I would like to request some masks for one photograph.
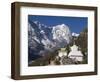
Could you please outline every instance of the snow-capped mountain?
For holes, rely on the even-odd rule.
[[[73,31],[72,36],[78,37],[80,34],[76,33],[75,34]]]
[[[62,48],[64,45],[70,44],[69,43],[71,39],[72,38],[71,33],[68,26],[64,24],[60,24],[62,25],[57,25],[52,27],[52,30],[53,38],[57,43],[62,44]]]
[[[47,25],[41,24],[41,23],[37,21],[33,21],[29,20],[28,23],[28,44],[29,52],[31,55],[34,50],[34,55],[37,55],[38,53],[38,56],[41,52],[44,53],[47,51],[52,51],[60,47],[63,47],[70,43],[71,39],[72,38],[71,33],[68,26],[64,24],[54,26],[50,27],[46,26]]]

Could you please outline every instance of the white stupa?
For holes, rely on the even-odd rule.
[[[61,48],[58,53],[59,58],[60,57],[67,56],[67,53],[66,48]]]
[[[76,61],[83,61],[83,55],[79,49],[78,51],[78,46],[77,46],[74,44],[71,48],[71,50],[68,55],[68,57]]]

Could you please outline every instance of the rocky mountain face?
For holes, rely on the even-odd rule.
[[[87,50],[88,46],[88,43],[87,45],[88,41],[88,31],[86,27],[80,34],[77,40],[76,39],[76,43],[79,47],[80,46],[81,49],[83,53],[86,52],[87,52],[88,48]]]
[[[28,20],[28,49],[29,57],[29,61],[32,60],[33,60],[42,56],[46,55],[46,53],[51,52],[53,52],[55,50],[61,48],[59,47],[64,47],[68,45],[66,44],[69,44],[72,38],[72,36],[68,26],[64,24],[54,26],[50,27],[49,27],[45,25],[40,23],[41,22]]]

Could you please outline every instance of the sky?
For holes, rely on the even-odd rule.
[[[65,16],[66,17],[62,16],[49,16],[35,15],[28,15],[28,19],[35,21],[38,21],[42,24],[44,24],[49,27],[50,26],[54,26],[62,24],[66,24],[69,28],[72,33],[74,32],[79,34],[84,28],[87,28],[88,24],[88,18],[86,17],[71,17],[67,16],[69,17]]]

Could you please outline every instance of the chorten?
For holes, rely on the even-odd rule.
[[[66,48],[61,48],[58,53],[59,58],[60,57],[67,56],[67,53]]]
[[[68,55],[68,57],[74,60],[75,61],[81,61],[79,62],[83,61],[83,55],[81,51],[79,49],[78,51],[78,46],[74,44],[71,48],[71,50]]]

